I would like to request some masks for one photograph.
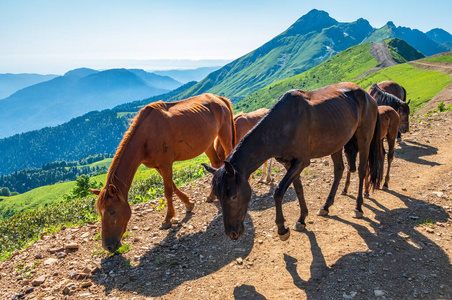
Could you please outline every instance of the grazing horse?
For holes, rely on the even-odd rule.
[[[236,141],[240,141],[268,112],[269,110],[266,108],[261,108],[257,110],[247,113],[240,113],[234,116],[234,120],[236,128]],[[259,182],[264,182],[264,178],[267,183],[273,182],[270,176],[271,172],[272,159],[265,161],[261,178],[260,178]],[[224,150],[218,138],[215,141],[215,149],[219,157],[225,157]],[[213,199],[209,199],[210,201]]]
[[[191,159],[205,152],[209,158],[212,165],[219,167],[224,159],[218,157],[214,148],[214,141],[217,135],[227,155],[231,152],[235,144],[235,128],[231,103],[228,99],[211,94],[204,94],[176,102],[166,103],[159,101],[148,105],[140,110],[129,129],[125,134],[113,159],[103,190],[91,190],[99,196],[97,202],[97,209],[102,219],[102,246],[112,253],[120,247],[120,239],[126,230],[128,222],[131,216],[131,210],[128,200],[128,193],[135,173],[140,164],[156,169],[162,177],[164,182],[164,192],[167,203],[167,212],[161,228],[166,229],[171,227],[171,221],[175,214],[172,199],[173,191],[184,202],[187,213],[193,209],[194,203],[190,201],[188,196],[177,188],[172,179],[172,162]]]
[[[302,170],[310,164],[310,159],[331,155],[334,165],[334,181],[326,202],[319,210],[319,215],[326,215],[333,202],[344,168],[342,156],[342,148],[352,137],[356,138],[359,148],[359,174],[360,182],[354,217],[363,217],[362,205],[363,201],[362,193],[364,179],[368,166],[371,176],[370,180],[373,187],[378,187],[382,178],[382,172],[384,157],[380,136],[380,128],[377,104],[365,91],[355,84],[349,82],[334,85],[313,91],[291,90],[283,94],[268,113],[239,143],[230,154],[221,168],[216,169],[204,164],[205,169],[215,174],[212,181],[214,194],[219,198],[222,208],[226,235],[236,241],[244,232],[244,222],[252,192],[247,178],[266,160],[273,156],[285,166],[287,173],[278,185],[274,194],[276,213],[276,222],[280,239],[285,240],[289,238],[290,232],[284,224],[282,208],[282,199],[289,185],[293,183],[299,201],[301,214],[294,227],[298,231],[306,229],[305,219],[308,213],[300,177]]]
[[[390,178],[390,169],[394,156],[394,151],[395,143],[398,131],[400,120],[398,113],[390,106],[378,106],[378,110],[380,118],[380,138],[383,140],[386,136],[388,145],[388,164],[383,189],[388,189],[388,185]],[[345,186],[342,192],[342,195],[346,195],[350,184],[350,180],[351,172],[356,170],[355,163],[356,159],[357,151],[350,153],[346,148],[346,154],[349,168],[348,168]],[[368,178],[366,175],[365,180],[364,196],[369,196],[369,183]]]
[[[407,93],[406,92],[405,88],[397,83],[392,81],[385,81],[378,83],[378,85],[382,90],[395,96],[404,102],[406,102]]]
[[[404,133],[409,131],[409,120],[410,110],[409,106],[410,100],[406,103],[399,98],[390,93],[383,91],[380,86],[375,83],[368,89],[368,93],[377,101],[378,105],[386,105],[391,107],[398,112],[400,119],[400,124],[399,131]],[[398,133],[397,139],[400,141],[401,137]]]

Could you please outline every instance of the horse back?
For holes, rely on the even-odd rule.
[[[392,81],[384,81],[379,83],[378,82],[378,86],[385,92],[393,95],[405,102],[406,102],[406,89],[397,83]]]

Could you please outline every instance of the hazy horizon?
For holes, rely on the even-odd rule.
[[[0,5],[0,37],[0,73],[21,73],[62,74],[73,69],[83,67],[96,69],[133,68],[151,70],[195,68],[214,65],[211,61],[223,61],[222,65],[254,50],[285,30],[298,19],[313,9],[323,10],[339,22],[351,22],[361,18],[367,19],[374,28],[380,28],[390,20],[396,25],[418,29],[425,32],[437,27],[452,33],[452,20],[449,15],[452,10],[452,1],[440,0],[425,1],[414,3],[408,0],[396,1],[383,0],[378,2],[353,0],[342,3],[332,0],[321,0],[314,2],[303,0],[284,0],[280,1],[262,0],[239,1],[233,0],[227,2],[201,0],[197,1],[174,0],[170,1],[137,0],[130,2],[98,0],[61,1],[55,0],[40,1],[26,0],[1,0]]]

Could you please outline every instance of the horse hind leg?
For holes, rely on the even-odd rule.
[[[192,211],[195,205],[195,203],[191,201],[190,200],[187,194],[186,194],[179,190],[173,182],[173,189],[175,193],[178,197],[184,204],[186,208],[186,212],[189,213]]]
[[[211,163],[211,166],[215,168],[220,168],[223,163],[223,161],[221,161],[215,149],[214,144],[212,144],[205,152],[209,159]],[[211,203],[215,200],[215,196],[212,189],[211,189],[209,194],[206,198],[206,202]]]
[[[327,199],[323,206],[322,205],[317,214],[317,215],[322,216],[328,215],[329,211],[329,207],[334,204],[334,199],[341,179],[343,174],[344,169],[344,165],[342,155],[342,148],[341,150],[334,153],[331,156],[334,166],[334,181]]]
[[[384,183],[383,185],[383,189],[388,189],[389,186],[388,186],[390,179],[390,169],[392,161],[393,161],[394,155],[395,138],[393,137],[389,137],[388,135],[387,139],[388,143],[388,154],[387,158],[388,162],[387,170]]]
[[[358,148],[356,136],[353,136],[350,140],[344,147],[344,151],[346,156],[348,167],[345,185],[341,193],[342,195],[346,195],[347,194],[350,183],[351,173],[356,171],[356,160],[358,152]]]

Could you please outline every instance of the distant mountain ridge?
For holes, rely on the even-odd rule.
[[[313,9],[299,19],[285,31],[260,47],[226,65],[222,68],[210,74],[203,80],[185,92],[175,96],[172,100],[178,100],[206,92],[211,92],[231,98],[233,102],[237,102],[253,92],[273,82],[299,74],[321,63],[341,51],[358,44],[372,42],[381,42],[389,38],[398,38],[405,41],[426,56],[450,50],[452,49],[452,39],[449,33],[441,29],[437,29],[424,33],[418,30],[405,27],[398,27],[391,22],[379,29],[373,28],[366,19],[361,18],[354,22],[342,23],[330,17],[328,13],[324,11]]]
[[[374,31],[370,36],[363,41],[363,43],[370,42],[379,42],[389,38],[398,38],[404,40],[419,51],[426,56],[430,56],[435,54],[452,50],[452,48],[445,43],[438,42],[430,37],[433,37],[441,41],[441,38],[448,39],[447,32],[443,30],[438,30],[428,31],[431,33],[424,33],[420,30],[408,28],[409,27],[396,26],[391,20],[383,27]],[[435,35],[435,33],[440,34],[441,37]],[[451,43],[452,39],[450,39]]]
[[[153,74],[140,70],[115,69],[100,71],[84,68],[69,71],[63,76],[59,76],[51,80],[27,87],[0,101],[0,111],[6,112],[0,120],[0,137],[6,137],[18,133],[61,124],[90,111],[106,109],[123,103],[146,98],[156,95],[165,93],[182,85],[183,84],[169,77]]]
[[[30,74],[12,74],[8,73],[6,74],[0,74],[0,100],[8,97],[19,90],[35,84],[36,84],[50,80],[59,76],[57,75],[52,75]]]
[[[221,68],[223,66],[214,66],[212,67],[204,67],[193,69],[181,69],[167,70],[163,70],[151,71],[155,74],[164,76],[168,76],[178,81],[183,83],[187,83],[191,81],[199,81],[205,78],[209,74]]]
[[[359,43],[374,31],[368,21],[362,19],[349,23],[341,23],[330,17],[327,12],[314,9],[299,19],[285,31],[255,50],[237,59],[211,74],[187,91],[178,96],[177,100],[205,92],[210,92],[226,96],[235,100],[239,99],[275,81],[289,77],[307,70],[339,52]]]

